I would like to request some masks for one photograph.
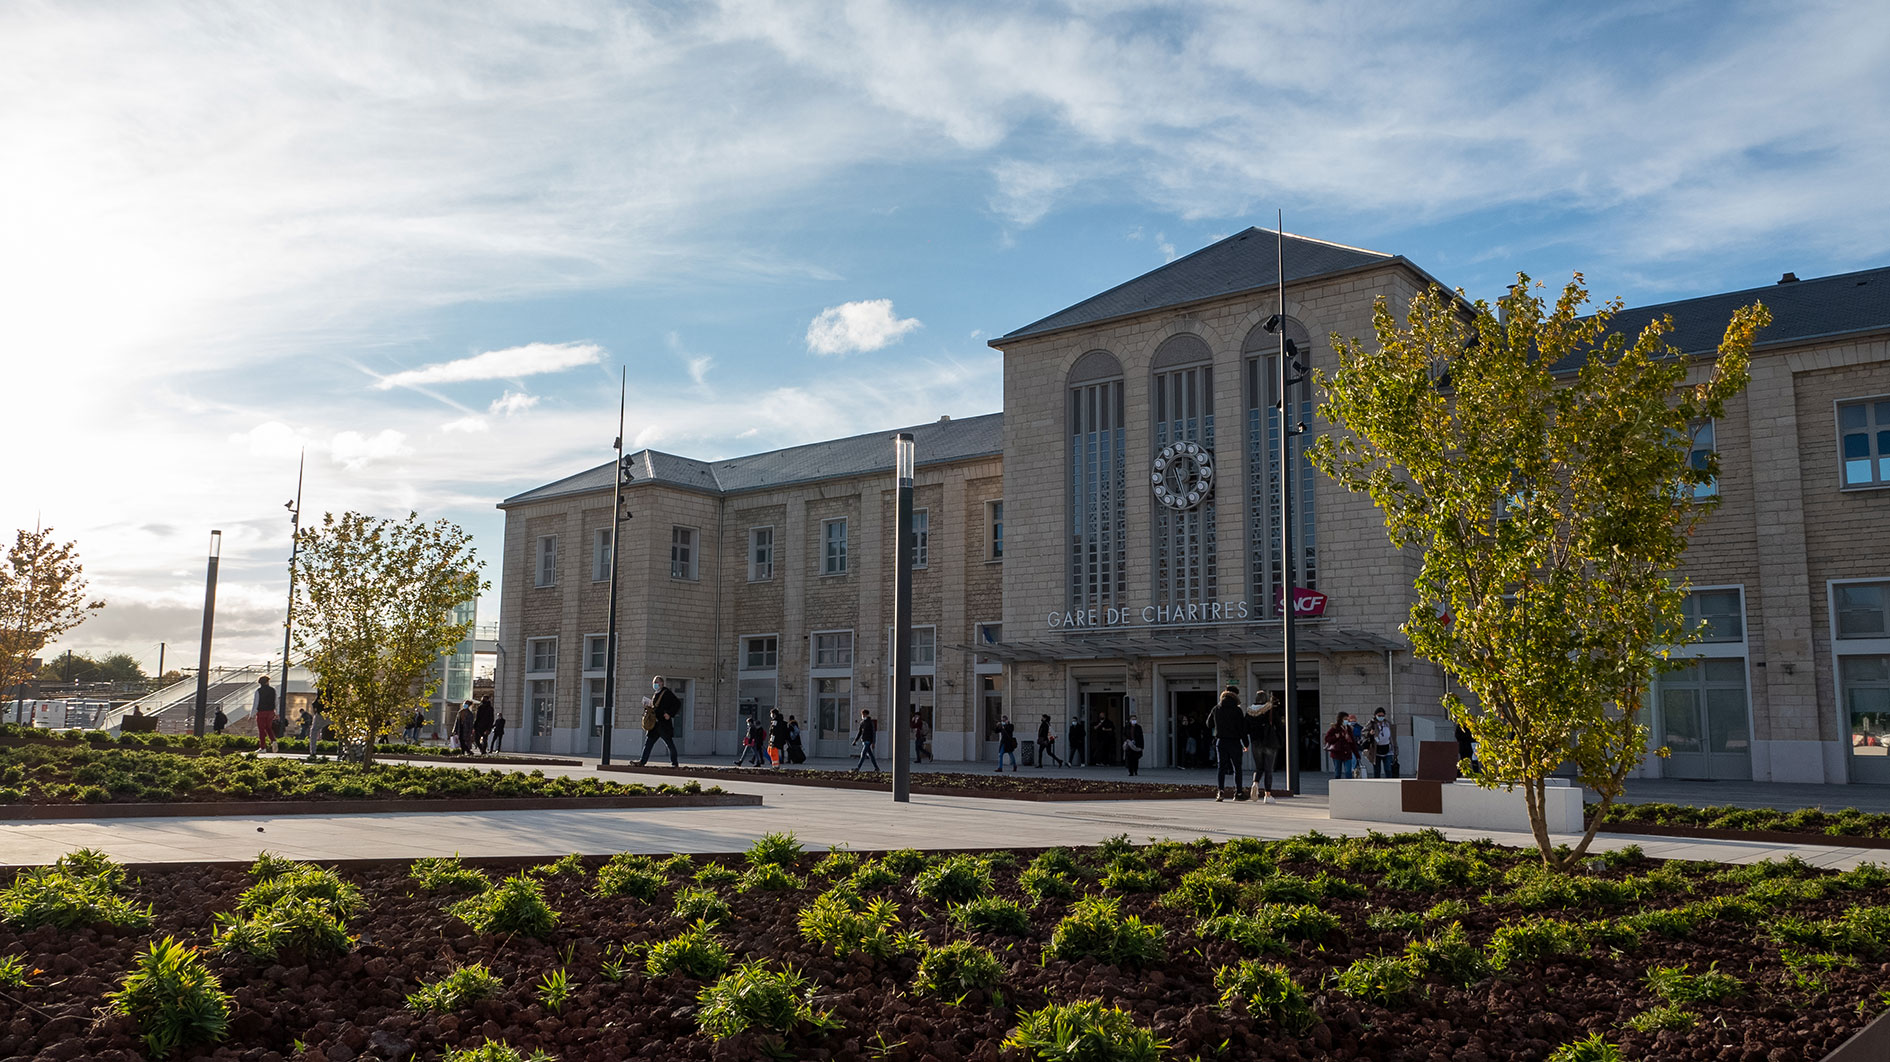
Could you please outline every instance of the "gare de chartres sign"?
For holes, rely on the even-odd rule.
[[[1047,625],[1052,629],[1127,629],[1245,622],[1262,618],[1246,600],[1164,605],[1149,604],[1140,608],[1110,608],[1052,612],[1047,615]],[[1323,615],[1329,595],[1303,588],[1294,590],[1294,613],[1296,618],[1317,618]]]

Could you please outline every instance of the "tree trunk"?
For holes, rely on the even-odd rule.
[[[1531,833],[1538,846],[1539,853],[1545,865],[1555,869],[1558,865],[1553,856],[1553,847],[1548,834],[1544,806],[1546,802],[1546,780],[1541,777],[1531,777],[1522,782]]]

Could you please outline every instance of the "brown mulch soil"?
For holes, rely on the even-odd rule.
[[[994,951],[1007,966],[1002,1002],[974,994],[954,1005],[907,994],[917,960],[837,957],[800,939],[795,913],[827,884],[816,876],[802,892],[720,892],[735,911],[721,935],[738,957],[790,962],[822,986],[819,1002],[844,1025],[834,1034],[796,1033],[787,1044],[804,1059],[996,1062],[1024,1057],[999,1046],[1021,1008],[1099,996],[1173,1042],[1164,1058],[1474,1062],[1545,1059],[1556,1046],[1598,1030],[1630,1059],[1766,1062],[1821,1058],[1869,1020],[1857,1004],[1890,984],[1890,965],[1871,960],[1831,972],[1823,992],[1794,987],[1776,948],[1754,928],[1710,922],[1688,941],[1649,939],[1638,949],[1529,962],[1467,989],[1431,983],[1427,992],[1391,1008],[1349,999],[1320,986],[1323,975],[1358,958],[1402,951],[1406,935],[1368,929],[1367,915],[1391,909],[1419,911],[1453,896],[1472,903],[1464,928],[1477,941],[1521,913],[1508,904],[1478,902],[1479,888],[1402,892],[1378,885],[1374,875],[1288,861],[1282,870],[1309,877],[1321,870],[1372,886],[1368,898],[1326,902],[1344,927],[1321,944],[1298,943],[1280,961],[1308,991],[1320,1021],[1302,1036],[1217,1005],[1213,971],[1242,957],[1232,944],[1195,937],[1194,918],[1143,893],[1124,896],[1123,909],[1165,927],[1170,959],[1148,971],[1128,971],[1090,960],[1042,962],[1041,952],[1066,903],[1032,909],[1030,933],[1020,939],[957,931],[937,906],[895,886],[902,924],[936,943],[967,936]],[[715,1044],[694,1024],[698,983],[682,976],[602,978],[599,968],[618,944],[666,939],[685,928],[671,910],[672,884],[651,904],[591,895],[590,876],[547,875],[545,891],[561,920],[549,941],[479,934],[441,910],[454,896],[426,895],[397,863],[343,868],[368,896],[368,910],[349,924],[361,942],[345,957],[264,965],[213,954],[209,961],[235,999],[228,1042],[214,1049],[185,1050],[181,1057],[255,1061],[441,1058],[446,1050],[501,1038],[522,1049],[543,1048],[565,1062],[625,1059],[751,1060],[764,1056],[752,1033]],[[23,953],[39,972],[27,989],[0,990],[0,1059],[128,1061],[146,1057],[136,1026],[101,1006],[147,940],[169,934],[202,946],[215,912],[229,910],[249,881],[241,867],[155,865],[134,868],[136,899],[156,905],[155,925],[136,932],[0,928],[0,954]],[[1641,982],[1648,966],[1681,964],[1700,972],[1713,964],[1747,982],[1747,994],[1722,1005],[1694,1004],[1702,1020],[1684,1032],[1634,1033],[1620,1023],[1654,1003]],[[483,961],[505,981],[501,994],[455,1014],[421,1014],[405,1008],[405,996],[458,965]],[[1795,904],[1798,917],[1831,917],[1850,905],[1890,903],[1890,888]],[[575,991],[562,1012],[550,1013],[536,1000],[532,985],[559,967],[568,970]],[[1014,881],[1029,852],[997,876],[999,895],[1030,904]],[[1736,885],[1702,880],[1715,868],[1702,867],[1697,897],[1739,891]],[[1627,912],[1594,908],[1553,914],[1572,921]],[[480,860],[495,876],[533,863]]]
[[[1094,797],[1157,799],[1207,798],[1215,793],[1212,785],[1134,781],[1126,776],[1111,778],[1078,778],[1045,776],[1031,772],[914,772],[909,779],[913,793],[932,795],[954,795],[1025,799],[1076,799]],[[891,772],[851,772],[844,769],[686,766],[677,768],[615,764],[598,769],[613,772],[689,777],[712,777],[831,788],[891,791]],[[1276,795],[1286,795],[1285,790],[1275,790]]]

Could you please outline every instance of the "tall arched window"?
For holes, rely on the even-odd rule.
[[[1281,521],[1279,498],[1279,412],[1277,404],[1279,336],[1256,326],[1242,344],[1246,372],[1248,505],[1248,578],[1253,602],[1269,616],[1279,616],[1276,599],[1284,582],[1279,548]],[[1306,438],[1295,441],[1294,484],[1296,586],[1316,590],[1318,576],[1315,529],[1314,469],[1305,455]],[[1294,423],[1312,423],[1313,405],[1310,380],[1291,387],[1291,406],[1297,410]],[[1301,321],[1288,317],[1285,335],[1295,343],[1303,362],[1310,358],[1311,336]]]
[[[1183,332],[1163,341],[1153,357],[1151,398],[1153,457],[1164,459],[1171,477],[1186,477],[1189,481],[1172,483],[1169,491],[1156,493],[1152,536],[1154,600],[1162,605],[1204,602],[1218,597],[1215,528],[1215,505],[1211,485],[1206,497],[1192,504],[1186,503],[1188,483],[1199,482],[1192,460],[1174,457],[1170,447],[1193,442],[1212,454],[1215,443],[1214,427],[1212,353],[1204,339]]]
[[[1101,609],[1123,602],[1126,561],[1126,442],[1123,429],[1123,378],[1119,360],[1105,351],[1091,351],[1077,360],[1068,376],[1068,401],[1070,521],[1070,604],[1074,610]]]

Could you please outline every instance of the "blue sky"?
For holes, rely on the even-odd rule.
[[[1597,294],[1643,303],[1890,263],[1890,8],[1858,4],[904,3],[201,3],[77,5],[24,0],[0,14],[0,363],[8,380],[0,529],[45,522],[78,542],[106,610],[66,640],[75,649],[194,655],[206,532],[226,530],[217,660],[238,663],[278,652],[295,454],[308,451],[307,509],[446,516],[472,529],[497,581],[501,497],[609,459],[619,365],[631,371],[633,442],[708,458],[1001,408],[999,358],[984,341],[1284,210],[1288,230],[1407,256],[1446,282],[1490,297],[1519,269],[1552,283],[1580,268]]]

